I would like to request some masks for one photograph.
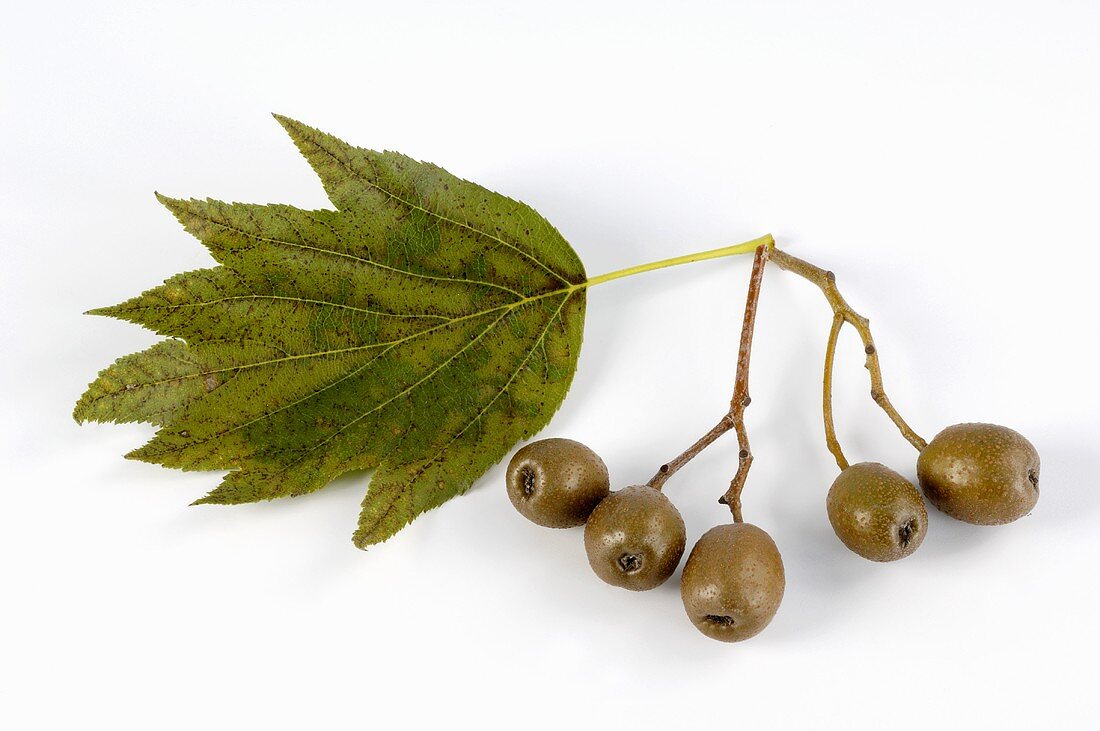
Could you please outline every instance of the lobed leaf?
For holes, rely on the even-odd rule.
[[[400,154],[360,149],[287,118],[277,117],[319,176],[336,210],[307,211],[288,206],[158,198],[213,254],[217,267],[180,274],[126,302],[92,312],[137,323],[171,338],[143,352],[122,358],[100,374],[73,412],[78,421],[147,421],[161,427],[153,439],[129,457],[183,469],[229,469],[229,475],[199,503],[231,504],[306,494],[352,469],[374,469],[354,539],[361,548],[387,539],[418,515],[465,491],[518,441],[541,429],[563,400],[575,370],[583,332],[585,275],[581,262],[559,233],[530,207]]]

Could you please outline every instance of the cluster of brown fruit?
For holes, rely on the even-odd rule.
[[[677,508],[660,489],[640,484],[611,493],[608,471],[600,457],[582,443],[554,437],[530,443],[515,453],[507,469],[507,492],[518,512],[539,525],[556,528],[584,525],[584,542],[590,566],[605,583],[640,592],[663,584],[676,570],[686,546],[685,524]],[[1019,433],[998,425],[967,423],[946,428],[921,451],[916,469],[921,487],[933,505],[950,516],[971,523],[984,525],[1009,523],[1030,512],[1038,498],[1039,457],[1034,447]],[[690,620],[705,636],[733,643],[754,636],[768,625],[781,603],[785,586],[784,566],[778,550],[768,533],[751,523],[735,522],[714,527],[703,534],[689,554],[681,579],[681,597]],[[850,550],[872,561],[894,561],[914,553],[927,532],[927,513],[919,490],[903,476],[881,464],[865,462],[844,468],[828,492],[827,513],[836,535]]]
[[[754,636],[771,623],[785,590],[784,566],[776,545],[766,531],[742,520],[741,495],[753,459],[744,420],[745,407],[749,404],[748,371],[756,312],[763,272],[769,260],[819,286],[834,313],[825,359],[822,406],[826,443],[841,471],[828,492],[827,515],[836,535],[850,550],[871,561],[894,561],[912,554],[925,539],[928,517],[921,493],[906,478],[880,463],[849,464],[836,437],[832,414],[832,371],[838,336],[845,323],[854,327],[862,338],[873,399],[919,452],[917,471],[920,486],[933,505],[953,518],[980,525],[1006,524],[1030,512],[1038,500],[1039,457],[1034,447],[1016,431],[992,424],[966,423],[946,428],[928,444],[906,423],[885,394],[878,355],[867,320],[852,309],[839,292],[834,274],[765,243],[756,248],[746,301],[733,393],[727,415],[679,456],[662,466],[648,483],[611,492],[607,468],[597,455],[581,443],[565,439],[545,439],[526,445],[513,456],[507,471],[508,495],[519,512],[537,524],[558,528],[585,525],[584,543],[594,573],[609,584],[640,592],[663,584],[676,570],[686,546],[685,524],[678,510],[661,490],[668,478],[723,434],[735,430],[740,448],[738,469],[720,502],[729,506],[734,523],[716,526],[703,534],[690,553],[681,577],[681,597],[690,620],[706,636],[733,643]]]
[[[635,591],[649,590],[662,584],[676,571],[686,547],[686,528],[679,511],[661,490],[647,485],[634,485],[612,493],[607,468],[598,455],[581,443],[569,439],[551,438],[530,443],[515,453],[507,469],[507,492],[519,513],[541,526],[564,528],[584,525],[584,544],[591,568],[605,583]],[[766,532],[750,523],[739,522],[713,527],[698,540],[688,557],[681,579],[681,592],[687,614],[697,628],[711,638],[732,642],[749,638],[764,629],[775,614],[784,594],[785,578],[783,564],[777,546]]]
[[[1009,523],[1030,512],[1038,500],[1039,456],[1033,445],[1019,433],[1003,426],[980,423],[963,423],[946,428],[921,450],[917,463],[918,480],[925,495],[936,508],[954,518],[977,525],[993,525]],[[879,463],[863,462],[844,468],[832,485],[827,498],[828,516],[836,535],[852,551],[870,560],[883,562],[901,559],[913,553],[923,541],[927,530],[927,513],[920,492],[902,475]]]

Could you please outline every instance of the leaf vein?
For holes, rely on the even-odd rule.
[[[439,364],[426,375],[411,385],[379,404],[351,419],[327,437],[304,450],[298,458],[280,467],[280,469],[272,473],[271,476],[283,474],[293,467],[302,462],[310,455],[336,438],[342,433],[370,415],[384,408],[397,399],[407,395],[428,380],[471,347],[501,322],[508,315],[507,311],[496,318],[475,337],[453,353],[446,360]]]
[[[434,281],[454,282],[487,287],[500,290],[522,299],[525,295],[507,287],[486,281],[452,277],[443,277],[415,272],[388,265],[360,256],[323,247],[289,241],[248,231],[225,222],[216,220],[207,215],[200,216],[209,223],[258,242],[281,245],[349,259],[373,267],[413,277]],[[255,224],[256,220],[249,210],[247,214]]]
[[[244,300],[265,300],[286,301],[307,304],[312,304],[361,312],[366,314],[407,319],[433,319],[448,322],[452,320],[443,316],[417,313],[401,314],[337,303],[324,300],[319,300],[297,297],[269,295],[238,295],[191,303],[146,305],[136,306],[119,306],[111,309],[116,309],[121,312],[136,312],[150,310],[171,310],[179,308],[192,308],[201,307],[233,301]]]
[[[467,230],[496,242],[514,251],[537,265],[562,283],[568,285],[573,284],[547,265],[540,259],[504,239],[477,228],[466,222],[459,221],[432,210],[424,206],[407,200],[387,189],[375,182],[366,178],[346,161],[335,155],[325,147],[321,145],[316,146],[361,182],[372,187],[401,204],[424,213],[441,221]]]
[[[553,314],[548,320],[534,346],[530,348],[525,356],[511,374],[504,386],[499,389],[480,411],[465,424],[463,428],[434,453],[429,459],[422,461],[422,465],[411,478],[405,481],[398,489],[399,494],[404,494],[427,470],[434,463],[474,424],[482,418],[501,396],[508,392],[515,380],[525,367],[536,350],[544,346],[545,338],[555,321],[559,319],[564,306],[571,296],[573,292],[568,292]],[[374,521],[374,525],[379,525],[389,516],[396,506],[396,501],[391,501],[389,505],[378,519]],[[546,379],[545,375],[543,379],[545,385]]]

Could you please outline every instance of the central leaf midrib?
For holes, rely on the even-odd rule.
[[[525,298],[516,302],[504,304],[447,320],[447,321],[396,340],[351,347],[284,356],[284,357],[204,371],[175,378],[152,382],[142,385],[151,386],[186,379],[277,364],[289,361],[343,354],[365,350],[384,345],[396,346],[404,342],[430,333],[447,325],[468,320],[503,309],[515,309],[541,299],[564,293],[570,293],[583,288],[583,285],[572,285],[559,289]],[[212,341],[198,341],[198,346]],[[226,342],[234,342],[227,338]]]
[[[467,343],[447,360],[444,365],[462,352],[492,329],[512,310],[517,309],[540,299],[564,293],[566,302],[579,287],[571,286],[545,294],[527,298],[519,302],[492,308],[468,315],[421,331],[393,342],[382,352],[345,374],[335,381],[301,396],[297,399],[269,412],[264,413],[250,420],[199,440],[193,440],[179,446],[160,450],[157,454],[172,454],[197,446],[256,424],[308,400],[338,385],[360,373],[372,363],[403,343],[458,321],[473,319],[501,310],[506,311],[488,326],[473,340]],[[178,381],[225,371],[238,371],[248,367],[256,367],[280,362],[287,359],[275,359],[249,366],[221,369],[165,380],[160,383]],[[360,348],[345,349],[328,353],[341,353],[375,346],[361,346]],[[418,383],[393,398],[405,395],[412,389],[418,387]],[[288,359],[298,358],[304,356],[290,356]],[[367,413],[357,418],[363,418],[371,412]]]

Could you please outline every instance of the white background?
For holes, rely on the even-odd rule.
[[[1096,314],[1100,234],[1100,6],[1095,2],[771,2],[748,3],[73,3],[21,3],[5,8],[1,41],[0,264],[2,506],[0,510],[0,726],[12,729],[85,728],[413,728],[423,724],[537,728],[875,728],[906,727],[1095,728],[1100,496]],[[349,542],[367,477],[356,474],[306,498],[242,507],[186,507],[218,482],[217,474],[174,472],[120,458],[152,433],[146,426],[75,426],[68,413],[87,382],[107,363],[156,339],[133,325],[79,315],[210,261],[152,196],[154,188],[171,195],[326,206],[320,185],[268,112],[285,113],[363,146],[397,149],[532,204],[570,239],[591,274],[773,233],[784,248],[835,270],[847,298],[873,321],[891,397],[924,437],[960,420],[1002,422],[1028,435],[1043,456],[1042,498],[1033,514],[1007,527],[974,528],[933,512],[925,545],[900,564],[873,565],[844,550],[829,530],[823,500],[836,470],[820,438],[820,366],[830,315],[818,291],[791,275],[769,268],[761,303],[748,418],[756,460],[745,495],[745,515],[774,535],[787,565],[787,596],[772,626],[752,641],[732,646],[707,640],[686,621],[675,579],[644,595],[603,586],[587,567],[579,530],[551,531],[527,523],[511,509],[498,465],[472,490],[365,554]],[[617,486],[641,481],[721,416],[729,391],[748,264],[745,257],[663,271],[593,289],[578,375],[568,400],[544,434],[582,439],[604,456]],[[851,458],[880,460],[913,477],[915,454],[869,400],[859,345],[849,329],[838,365],[838,429]],[[686,518],[690,541],[728,515],[715,503],[736,463],[734,443],[722,440],[666,487]]]

